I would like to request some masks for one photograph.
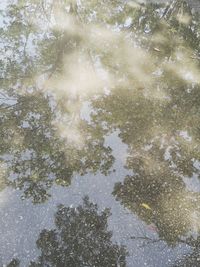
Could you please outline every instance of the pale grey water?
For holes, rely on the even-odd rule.
[[[0,133],[1,137],[0,146],[1,174],[0,179],[0,250],[1,264],[6,267],[13,258],[19,259],[19,266],[29,266],[31,261],[37,262],[36,266],[114,266],[147,267],[173,266],[179,259],[185,261],[187,266],[198,266],[200,198],[199,173],[200,152],[199,141],[199,101],[200,97],[199,62],[199,41],[198,28],[192,31],[187,30],[200,24],[197,16],[187,20],[188,13],[180,5],[169,18],[160,21],[160,12],[164,11],[164,6],[146,6],[125,5],[124,1],[108,2],[103,4],[88,0],[71,7],[72,13],[69,13],[69,2],[60,1],[51,6],[51,1],[40,2],[28,1],[15,1],[7,14],[3,14],[9,22],[5,25],[2,20],[1,72]],[[49,238],[45,239],[39,249],[36,244],[42,230],[60,229],[53,219],[59,204],[70,207],[72,213],[67,220],[75,218],[71,233],[64,228],[65,224],[61,225],[68,241],[61,241],[62,233],[57,239],[60,248],[50,250],[54,242]],[[111,214],[102,230],[97,224],[93,233],[93,224],[88,228],[77,226],[76,221],[90,218],[91,214],[104,225],[104,222],[93,210],[85,215],[76,214],[76,207],[83,204],[84,195],[88,195],[90,201],[97,204],[99,213],[106,208],[110,208]],[[119,263],[118,250],[124,246],[129,255]],[[187,1],[196,12],[199,7],[198,1]],[[0,8],[6,10],[11,2],[1,2]],[[113,232],[108,242],[104,235],[109,230]],[[102,248],[106,245],[110,252],[110,260]],[[98,247],[89,253],[90,242]],[[191,259],[182,257],[196,251]],[[63,253],[64,247],[74,245]],[[47,247],[52,253],[44,254]],[[72,239],[77,235],[79,241]],[[121,249],[121,258],[125,253]],[[43,260],[37,258],[43,254]],[[130,23],[125,22],[131,18]]]

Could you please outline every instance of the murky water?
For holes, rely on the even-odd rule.
[[[1,36],[0,73],[0,266],[10,267],[19,266],[42,267],[47,266],[64,267],[97,267],[126,266],[131,267],[200,266],[200,63],[200,22],[198,1],[186,1],[177,0],[170,2],[147,1],[43,0],[10,0],[0,2],[0,32]]]

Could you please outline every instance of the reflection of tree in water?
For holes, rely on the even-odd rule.
[[[2,162],[7,164],[6,168],[10,173],[11,184],[18,188],[23,189],[26,197],[32,197],[35,202],[43,202],[48,196],[48,188],[55,182],[64,185],[68,185],[74,172],[78,172],[84,174],[87,169],[94,171],[101,170],[105,174],[112,164],[113,160],[110,149],[103,147],[103,134],[106,132],[96,125],[88,125],[80,120],[78,131],[83,139],[84,149],[76,148],[60,139],[52,123],[55,119],[57,111],[61,112],[60,117],[67,117],[67,121],[62,122],[64,126],[74,124],[72,110],[80,104],[78,99],[70,100],[67,93],[62,93],[56,98],[58,110],[52,108],[48,101],[48,97],[36,92],[37,88],[35,77],[40,74],[47,75],[48,79],[46,87],[56,86],[54,78],[66,76],[64,58],[79,49],[91,59],[96,54],[113,75],[120,76],[116,81],[119,87],[123,84],[123,95],[119,89],[95,105],[104,109],[103,105],[109,105],[108,114],[102,114],[109,120],[116,121],[115,127],[120,127],[122,139],[131,144],[134,150],[136,146],[150,142],[157,131],[172,142],[173,150],[172,156],[181,167],[186,166],[184,170],[191,174],[193,170],[191,159],[196,143],[189,150],[184,147],[176,146],[173,140],[174,127],[181,126],[186,121],[187,127],[183,130],[192,131],[191,118],[193,122],[198,123],[198,113],[195,109],[191,114],[194,99],[197,107],[199,96],[199,88],[194,86],[189,95],[187,84],[176,76],[173,79],[171,66],[165,66],[165,72],[153,81],[153,86],[147,89],[141,80],[146,75],[146,82],[151,75],[157,63],[164,64],[166,57],[175,56],[176,48],[179,44],[190,47],[191,38],[198,52],[197,24],[190,22],[189,26],[172,19],[184,5],[180,5],[179,1],[163,13],[163,17],[168,19],[168,24],[156,11],[161,5],[150,4],[147,9],[143,6],[134,8],[119,1],[108,1],[106,10],[110,8],[116,11],[106,20],[102,12],[105,6],[99,7],[95,22],[114,25],[117,20],[121,24],[125,19],[132,14],[133,26],[127,29],[141,41],[141,45],[147,48],[146,42],[152,36],[150,44],[150,63],[148,56],[143,56],[144,63],[134,55],[140,71],[134,70],[134,64],[130,65],[130,54],[132,49],[123,38],[114,36],[112,42],[116,49],[108,46],[110,39],[102,38],[101,42],[94,45],[94,40],[86,35],[89,41],[87,46],[83,28],[81,28],[82,20],[91,23],[89,11],[95,2],[86,1],[82,10],[77,6],[67,2],[69,11],[64,10],[66,3],[60,1],[56,4],[43,4],[39,1],[26,1],[26,5],[19,1],[8,6],[6,13],[7,19],[2,31],[5,41],[1,51],[6,55],[1,64],[2,75],[1,80],[2,86],[11,98],[14,94],[14,104],[1,104],[1,125],[2,133],[1,148]],[[74,23],[70,30],[62,26],[59,20],[64,11],[72,17]],[[58,23],[53,26],[49,23],[42,32],[40,25],[42,14],[47,20],[52,18]],[[162,87],[164,87],[164,95],[162,101],[155,101],[155,97],[160,97]],[[187,39],[183,42],[184,32],[189,29]],[[35,54],[29,51],[30,42],[35,50]],[[167,37],[168,42],[162,40],[164,31]],[[135,90],[128,90],[124,87],[132,87],[134,83]],[[101,120],[101,112],[98,112],[98,119]],[[116,10],[121,5],[121,12]],[[176,90],[172,87],[178,83]],[[4,52],[13,50],[11,54]],[[35,91],[35,93],[28,93],[28,91]],[[136,129],[134,133],[129,129]],[[186,7],[187,14],[191,15]],[[35,17],[39,19],[36,24]],[[187,103],[182,100],[187,98]],[[134,112],[129,110],[134,107]],[[127,125],[122,125],[125,120]],[[181,153],[182,157],[177,156]],[[166,96],[168,100],[164,100]]]
[[[82,205],[81,205],[76,208],[66,207],[62,205],[58,207],[58,210],[55,216],[55,222],[56,228],[53,230],[43,230],[40,234],[37,244],[38,248],[41,250],[41,254],[36,262],[31,262],[30,267],[43,266],[69,266],[73,267],[88,266],[126,266],[126,260],[125,262],[126,253],[125,248],[111,242],[112,233],[107,230],[107,220],[110,214],[109,210],[107,209],[100,213],[98,211],[97,205],[91,203],[87,197],[85,197]]]
[[[199,19],[192,15],[187,5],[182,1],[174,1],[174,5],[169,8],[164,12],[162,17],[158,11],[159,5],[152,6],[136,10],[132,25],[128,30],[133,31],[135,19],[143,15],[136,31],[143,33],[142,45],[148,49],[150,54],[154,59],[153,63],[157,66],[151,74],[151,82],[140,87],[129,73],[123,74],[129,79],[125,86],[119,86],[105,96],[93,101],[92,105],[95,111],[92,116],[94,125],[102,125],[105,131],[110,132],[116,129],[120,130],[120,137],[124,143],[128,144],[129,157],[125,166],[135,174],[126,177],[123,183],[116,184],[113,192],[117,199],[146,222],[155,224],[160,238],[173,246],[176,242],[183,242],[182,236],[186,236],[194,233],[198,234],[200,229],[198,220],[200,196],[197,192],[188,191],[183,178],[191,178],[193,175],[199,177],[199,171],[200,151],[198,143],[200,139],[199,130],[200,119],[199,106],[200,92],[199,81],[196,75],[199,71],[199,64],[198,55],[200,41],[199,36]],[[185,78],[190,70],[193,76]],[[155,10],[153,18],[151,9]]]
[[[1,122],[0,126],[1,130],[1,139],[0,144],[2,161],[6,166],[6,174],[8,177],[6,183],[11,185],[24,191],[24,196],[31,198],[35,202],[44,202],[49,196],[48,190],[54,182],[59,185],[67,186],[71,183],[71,179],[74,173],[77,172],[83,175],[87,171],[91,171],[95,172],[100,169],[105,174],[112,164],[113,158],[110,153],[110,147],[107,148],[102,145],[103,139],[96,140],[95,135],[99,133],[91,129],[84,121],[80,122],[81,126],[79,133],[84,140],[84,144],[79,146],[66,138],[61,138],[56,125],[54,125],[57,110],[51,107],[49,98],[40,93],[31,93],[16,98],[16,102],[12,105],[3,105],[0,107],[1,117]]]
[[[166,241],[169,244],[174,244],[177,242],[182,242],[181,237],[189,232],[193,232],[199,229],[199,224],[197,220],[200,210],[197,204],[200,200],[199,194],[197,193],[188,192],[185,188],[183,190],[183,183],[181,179],[172,174],[152,172],[151,174],[147,174],[143,173],[138,175],[130,176],[126,177],[123,184],[116,184],[115,188],[113,193],[116,195],[117,199],[121,201],[123,205],[135,213],[148,224],[155,224],[160,240]]]
[[[1,138],[0,143],[1,165],[2,174],[0,185],[2,190],[8,184],[24,191],[24,197],[32,198],[34,203],[44,202],[49,196],[48,190],[54,183],[65,186],[70,185],[73,174],[78,172],[82,175],[89,171],[96,173],[99,170],[106,175],[113,161],[110,148],[103,146],[104,139],[98,130],[92,129],[85,121],[80,119],[80,106],[79,99],[71,99],[69,94],[58,96],[49,94],[43,86],[37,84],[37,75],[47,75],[49,80],[53,74],[57,75],[61,72],[63,64],[63,57],[71,53],[74,48],[78,46],[79,40],[76,34],[71,35],[63,29],[51,29],[47,27],[43,31],[35,25],[35,16],[39,18],[43,12],[42,6],[34,1],[26,1],[25,5],[20,1],[9,5],[6,11],[6,18],[5,27],[1,29],[5,42],[1,49],[5,57],[1,62],[1,84],[2,88],[1,95],[2,102],[0,106],[0,122]],[[35,56],[28,49],[27,41],[35,50]],[[80,144],[73,143],[74,139],[79,139]],[[67,136],[62,137],[63,133],[71,133]]]
[[[99,215],[97,210],[97,206],[90,202],[88,198],[84,198],[84,203],[76,208],[69,208],[62,206],[59,207],[55,217],[56,230],[43,230],[41,233],[37,243],[38,248],[41,249],[41,255],[38,259],[38,262],[32,262],[30,266],[109,266],[125,266],[125,257],[126,253],[124,248],[112,243],[111,239],[112,233],[107,231],[107,221],[109,214],[109,210],[105,210]]]
[[[196,238],[198,239],[190,243],[192,243],[193,244],[188,244],[194,248],[193,252],[190,254],[185,256],[174,264],[171,266],[176,267],[196,267],[200,266],[200,247],[199,238]]]
[[[8,263],[6,267],[19,267],[20,265],[20,261],[17,259],[12,259],[9,264]]]
[[[81,120],[79,131],[85,137],[86,143],[83,149],[75,148],[58,137],[57,132],[51,122],[55,120],[55,115],[49,102],[42,94],[26,94],[24,98],[18,97],[17,103],[12,107],[2,106],[2,132],[8,133],[8,140],[2,138],[2,161],[7,163],[7,168],[10,172],[11,183],[25,191],[25,196],[32,197],[35,202],[41,202],[48,197],[48,189],[54,181],[67,186],[70,182],[73,172],[85,173],[87,169],[94,171],[100,170],[106,172],[112,164],[113,159],[108,148],[103,147],[104,140],[103,135],[115,129],[120,129],[120,137],[124,143],[128,144],[129,152],[126,167],[134,171],[134,175],[125,178],[124,183],[116,184],[114,193],[119,200],[148,223],[154,223],[157,227],[160,238],[173,245],[181,236],[200,228],[196,219],[199,213],[197,205],[199,201],[199,194],[187,191],[183,177],[199,176],[199,169],[200,153],[198,144],[199,140],[199,102],[200,96],[198,72],[199,68],[199,19],[196,15],[192,15],[189,8],[184,1],[177,0],[170,6],[166,8],[159,4],[141,5],[131,5],[131,1],[126,5],[122,5],[121,1],[109,1],[106,7],[98,8],[94,21],[102,26],[108,23],[114,27],[117,24],[124,34],[118,36],[106,31],[94,31],[93,38],[83,30],[77,32],[72,28],[69,36],[69,31],[61,27],[47,30],[43,35],[36,29],[37,56],[26,58],[29,56],[21,51],[17,42],[12,42],[20,35],[25,48],[24,36],[28,36],[27,31],[33,24],[20,24],[20,34],[17,30],[22,12],[19,13],[15,6],[11,6],[11,14],[16,16],[17,20],[12,20],[11,26],[7,27],[3,33],[10,43],[15,43],[14,52],[23,59],[24,68],[18,70],[18,58],[9,58],[3,73],[10,79],[3,79],[3,87],[11,88],[8,80],[20,85],[22,75],[31,78],[39,72],[47,74],[48,78],[65,76],[63,56],[73,53],[77,48],[85,52],[90,60],[96,57],[114,78],[114,82],[106,86],[114,88],[106,95],[91,101],[94,110],[92,122],[86,126]],[[88,1],[84,3],[85,7],[79,8],[74,6],[70,8],[71,12],[75,12],[76,22],[81,18],[91,25],[92,17],[90,11],[97,1]],[[58,98],[61,110],[68,114],[67,97],[62,95]],[[111,17],[101,14],[102,10],[109,10],[108,5],[114,11]],[[126,26],[125,19],[132,19],[130,25]],[[57,18],[55,9],[52,14],[59,20],[59,10]],[[139,44],[143,49],[135,49]],[[26,6],[34,4],[31,0]],[[51,86],[56,84],[48,82]],[[112,38],[107,38],[110,33]]]
[[[64,57],[78,48],[80,41],[79,32],[70,32],[65,29],[45,26],[43,31],[37,24],[41,24],[41,17],[45,10],[42,2],[32,1],[16,1],[16,3],[8,5],[5,14],[4,26],[1,30],[5,41],[0,50],[4,56],[0,63],[1,71],[1,76],[0,80],[2,88],[1,95],[2,102],[0,106],[0,128],[1,132],[0,149],[2,174],[0,185],[2,190],[8,184],[24,191],[24,197],[31,198],[34,203],[44,202],[49,196],[49,190],[53,183],[65,186],[69,185],[74,172],[84,175],[87,171],[107,173],[113,162],[113,158],[110,147],[103,146],[104,140],[101,129],[94,129],[79,117],[81,105],[78,97],[71,97],[69,93],[55,95],[57,91],[52,93],[51,89],[56,85],[51,83],[52,76],[62,75]],[[49,7],[46,2],[46,11],[52,11],[53,16],[58,19],[57,8],[64,8],[66,3],[61,1],[54,6]],[[38,75],[47,80],[47,86],[38,84],[37,79]],[[50,87],[50,95],[47,91],[46,87]],[[69,13],[74,12],[72,7]],[[30,51],[30,45],[34,50]]]

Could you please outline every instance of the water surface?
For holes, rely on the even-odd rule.
[[[157,1],[103,1],[48,0],[8,1],[1,2],[0,29],[1,36],[0,51],[0,205],[0,265],[8,267],[20,266],[41,267],[46,266],[97,267],[126,266],[131,267],[200,266],[200,225],[199,221],[200,211],[200,71],[200,22],[197,2],[177,0],[169,2]]]

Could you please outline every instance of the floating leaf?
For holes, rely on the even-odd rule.
[[[154,46],[154,51],[161,52],[161,50],[155,47]]]
[[[152,210],[150,206],[148,204],[144,203],[143,203],[140,205],[146,209],[151,210]]]

